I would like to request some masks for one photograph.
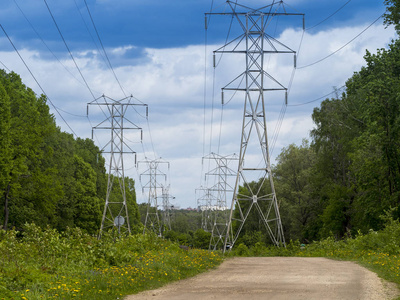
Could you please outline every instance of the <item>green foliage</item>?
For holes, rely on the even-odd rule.
[[[194,232],[193,239],[193,245],[195,248],[202,249],[208,249],[209,247],[211,237],[211,233],[209,232],[207,232],[202,229],[198,229]]]
[[[171,222],[171,229],[177,232],[184,233],[189,233],[189,231],[195,231],[199,228],[201,227],[201,212],[185,210],[174,210],[172,215]]]
[[[78,226],[88,233],[95,234],[100,226],[101,216],[107,185],[104,158],[100,155],[98,147],[89,139],[76,139],[70,134],[61,131],[57,127],[47,105],[45,96],[36,96],[33,91],[25,86],[18,75],[12,72],[8,74],[0,69],[0,211],[5,213],[0,214],[0,223],[6,229],[12,227],[22,228],[23,224],[33,222],[43,227],[49,226],[62,231],[70,227]],[[130,223],[135,232],[139,231],[141,227],[134,188],[134,183],[132,179],[126,178],[126,185],[127,203],[130,215]]]
[[[303,140],[302,145],[298,146],[292,144],[282,150],[277,159],[277,164],[273,170],[276,191],[278,200],[280,204],[280,211],[286,239],[314,239],[315,235],[312,230],[312,228],[318,220],[318,215],[321,210],[318,196],[315,192],[315,187],[313,184],[317,179],[314,172],[316,157],[314,149],[311,148],[307,140]]]
[[[314,165],[310,169],[313,173],[309,187],[314,192],[308,197],[309,201],[314,194],[319,200],[320,204],[314,212],[319,216],[320,224],[318,231],[318,236],[325,237],[331,233],[340,238],[348,234],[354,234],[359,230],[366,234],[370,229],[375,230],[383,229],[383,223],[379,216],[390,207],[399,207],[400,201],[400,152],[398,142],[400,138],[400,41],[395,41],[386,49],[378,50],[376,54],[371,54],[368,50],[365,56],[366,66],[352,76],[346,83],[347,91],[337,98],[323,101],[320,108],[314,109],[313,117],[316,127],[312,132],[313,141],[312,146],[315,151],[316,157]],[[396,217],[400,216],[398,208],[394,213]],[[308,190],[304,187],[301,192]],[[314,224],[319,224],[317,219]]]
[[[390,25],[394,25],[398,33],[400,33],[400,1],[398,0],[384,0],[384,3],[387,7],[387,13],[385,13],[384,18],[384,23],[386,26]]]
[[[21,236],[21,232],[0,230],[0,251],[5,259],[0,260],[0,299],[20,299],[24,297],[28,299],[70,299],[74,298],[85,299],[115,299],[128,294],[136,293],[143,290],[158,287],[172,281],[182,279],[199,273],[216,266],[223,260],[219,253],[200,250],[182,250],[175,244],[159,238],[154,235],[133,235],[116,240],[113,235],[105,233],[100,241],[78,228],[68,229],[61,233],[49,228],[43,230],[38,226],[31,224],[25,226]]]
[[[76,221],[75,225],[93,234],[97,230],[101,220],[101,212],[100,208],[101,204],[101,200],[96,195],[96,175],[90,164],[85,162],[81,157],[75,155],[74,158],[75,175],[74,173],[75,185],[75,197],[74,201],[76,204],[76,213],[74,217]]]
[[[11,106],[10,99],[4,87],[0,84],[0,138],[1,136],[0,143],[0,187],[6,186],[10,179],[10,174],[12,158],[11,145],[10,129],[11,125]]]
[[[251,247],[257,244],[264,244],[264,246],[266,242],[266,238],[263,233],[264,232],[258,231],[248,231],[243,233],[240,238],[238,238],[237,242],[238,244],[242,243],[248,247]]]
[[[250,254],[248,247],[245,244],[241,243],[236,247],[235,247],[233,251],[235,251],[232,253],[236,256],[249,256]]]

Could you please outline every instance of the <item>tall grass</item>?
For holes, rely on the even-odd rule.
[[[182,250],[175,244],[152,235],[140,235],[118,238],[105,234],[100,241],[84,233],[78,229],[70,229],[63,233],[59,233],[55,230],[49,228],[44,230],[34,225],[26,225],[23,232],[0,230],[0,252],[4,258],[0,260],[0,299],[115,299],[144,290],[158,287],[172,281],[192,276],[218,265],[222,260],[222,254],[200,250]]]

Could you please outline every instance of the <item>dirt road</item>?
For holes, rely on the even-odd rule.
[[[314,258],[270,257],[264,258],[253,257],[249,258],[235,258],[225,261],[219,268],[192,278],[177,282],[156,290],[148,291],[135,295],[128,296],[125,300],[149,299],[156,300],[163,299],[186,300],[223,299],[236,300],[270,299],[275,300],[301,299],[314,300],[328,300],[332,299],[351,300],[359,299],[366,300],[377,300],[392,299],[399,295],[399,292],[394,284],[385,282],[378,278],[376,274],[352,262],[335,261],[323,258]]]

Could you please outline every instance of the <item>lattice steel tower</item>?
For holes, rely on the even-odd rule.
[[[232,12],[216,13],[209,13],[205,16],[212,15],[228,15],[240,26],[241,34],[214,52],[214,68],[215,66],[215,54],[230,53],[244,55],[245,70],[222,89],[222,101],[224,105],[224,93],[243,94],[244,104],[241,139],[238,168],[231,207],[228,229],[225,238],[225,250],[233,247],[251,211],[255,209],[269,236],[272,243],[279,246],[285,244],[278,204],[271,172],[271,165],[268,144],[265,101],[266,92],[272,97],[276,98],[280,97],[287,102],[287,88],[267,71],[267,55],[292,54],[296,65],[296,52],[280,42],[267,32],[273,18],[292,15],[303,16],[304,21],[304,14],[296,13],[288,13],[283,1],[272,1],[272,4],[255,9],[230,1],[225,1]],[[254,154],[248,155],[245,165],[246,152],[258,148],[256,160]]]
[[[236,172],[229,167],[231,163],[238,160],[237,154],[224,156],[215,153],[211,153],[203,158],[209,160],[212,165],[211,170],[205,174],[209,177],[214,177],[214,184],[209,189],[209,191],[216,194],[214,203],[210,203],[210,207],[209,211],[210,219],[211,237],[209,246],[209,250],[215,250],[223,248],[224,244],[224,240],[228,227],[229,217],[227,203],[227,199],[228,193],[233,193],[233,186],[228,177],[236,176]]]
[[[99,237],[101,237],[103,230],[112,229],[116,229],[120,235],[122,233],[131,234],[128,210],[126,199],[125,179],[123,158],[124,154],[134,154],[136,159],[136,152],[125,142],[124,135],[124,131],[129,130],[139,130],[142,132],[141,128],[126,118],[127,111],[130,107],[137,106],[142,106],[146,108],[146,117],[147,115],[147,105],[142,103],[133,103],[133,95],[120,100],[116,100],[103,96],[87,104],[87,114],[89,114],[89,106],[94,105],[99,106],[107,118],[92,128],[92,140],[94,130],[106,130],[110,131],[110,139],[100,152],[109,154],[108,179],[107,189],[104,209],[100,228]],[[114,182],[118,183],[119,189],[114,189]],[[142,134],[139,136],[142,138]]]
[[[212,203],[216,203],[217,199],[214,194],[211,188],[201,186],[195,190],[196,194],[196,195],[200,195],[197,198],[197,208],[201,211],[202,217],[201,223],[201,227],[204,231],[211,232],[212,228],[212,216],[211,211],[212,207]]]
[[[169,200],[175,198],[169,194],[169,190],[170,186],[162,185],[162,197],[161,195],[162,201],[163,212],[162,221],[163,225],[167,230],[171,230],[171,222],[172,206]]]
[[[160,159],[156,159],[154,160],[148,160],[141,162],[138,162],[139,166],[143,162],[147,166],[147,170],[140,175],[140,179],[142,182],[142,177],[148,177],[147,183],[143,185],[143,193],[144,189],[148,189],[148,200],[147,209],[144,227],[144,233],[149,230],[155,233],[161,237],[163,230],[163,225],[160,219],[158,209],[157,195],[162,194],[162,187],[166,185],[167,175],[160,170],[160,165],[167,164],[169,169],[169,162],[163,161]],[[162,183],[161,182],[160,177],[163,178]]]

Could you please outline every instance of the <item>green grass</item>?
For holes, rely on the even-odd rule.
[[[0,260],[0,299],[121,299],[127,295],[159,287],[167,283],[189,277],[217,266],[222,262],[222,257],[219,253],[200,250],[182,250],[175,244],[152,235],[137,235],[119,239],[106,235],[100,240],[82,233],[79,229],[73,229],[61,234],[51,229],[42,230],[34,225],[27,225],[24,232],[23,236],[19,237],[20,233],[13,231],[0,231],[0,251],[6,259]]]

